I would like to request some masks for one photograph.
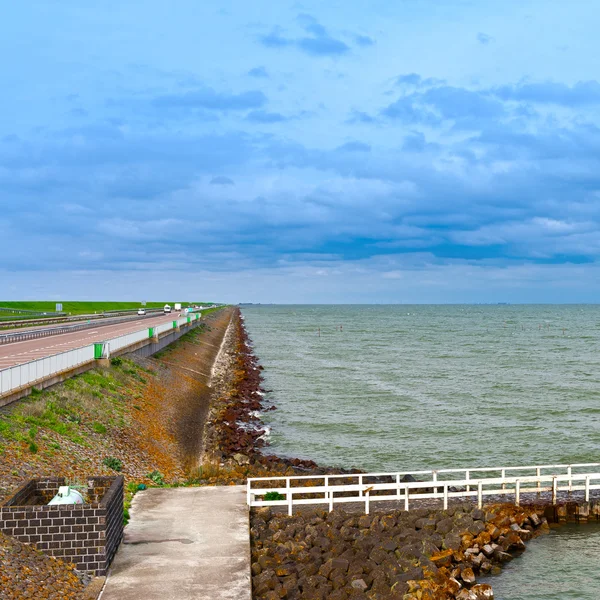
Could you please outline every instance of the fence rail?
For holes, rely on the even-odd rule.
[[[440,499],[445,510],[451,498],[476,498],[480,508],[485,496],[514,496],[514,501],[518,506],[522,495],[549,493],[554,504],[560,491],[569,493],[583,491],[587,502],[591,491],[600,489],[600,462],[583,464],[436,470],[387,473],[342,474],[311,476],[249,478],[247,484],[247,502],[249,507],[286,506],[290,516],[293,512],[293,507],[301,505],[328,505],[330,512],[335,504],[348,503],[364,503],[365,513],[369,513],[371,502],[396,501],[404,510],[409,510],[411,500]],[[265,500],[264,495],[275,492],[286,499]],[[406,480],[410,476],[424,475],[429,478],[421,481]],[[464,473],[464,477],[447,477]],[[506,473],[518,473],[513,476]]]
[[[31,386],[52,376],[78,367],[87,363],[91,363],[95,358],[95,347],[93,343],[80,348],[74,349],[5,369],[0,371],[0,398],[27,386]],[[186,324],[196,322],[201,316],[197,312],[193,317],[183,317],[168,323],[162,324],[153,328],[146,328],[120,336],[108,339],[102,341],[103,346],[107,348],[109,353],[118,351],[150,338],[150,331],[156,336],[173,330],[175,322],[180,327]]]

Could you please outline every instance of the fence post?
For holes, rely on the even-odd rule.
[[[405,511],[408,511],[409,509],[409,485],[407,482],[405,485]]]
[[[470,480],[470,471],[468,470],[465,471],[466,475],[465,479],[468,481]],[[466,487],[466,491],[469,492],[470,492],[470,485],[467,485]]]
[[[538,490],[537,494],[539,498],[541,494],[541,469],[542,468],[538,467],[536,469],[536,476],[538,477],[537,486]]]
[[[293,504],[291,486],[290,481],[290,477],[286,478],[286,494],[288,502],[288,516],[292,516],[293,512]]]
[[[397,472],[396,477],[397,494],[398,502],[400,499],[400,474],[398,473]]]
[[[362,474],[360,475],[359,476],[359,497],[363,498],[363,478]]]
[[[481,509],[483,504],[482,499],[482,488],[483,484],[482,481],[479,481],[478,484],[478,508]]]
[[[555,474],[552,478],[552,504],[556,506],[557,500],[557,478]]]
[[[370,494],[369,491],[367,491],[365,497],[365,512],[368,516],[369,512],[369,499]]]
[[[448,485],[446,484],[444,484],[443,493],[444,494],[443,505],[444,510],[447,510],[448,508]]]
[[[569,465],[567,468],[567,474],[569,478],[569,487],[568,491],[570,495],[572,491],[572,467]]]
[[[520,481],[518,478],[515,483],[515,504],[518,508],[520,505]]]
[[[506,471],[505,469],[501,469],[501,475],[502,479],[505,479],[506,475]],[[504,490],[506,489],[506,485],[504,482],[502,485],[502,490]]]
[[[588,476],[586,476],[585,481],[585,501],[588,502],[589,502],[590,482],[590,477]]]
[[[436,470],[432,471],[432,479],[434,483],[437,482],[437,476],[438,474]],[[433,489],[434,494],[436,494],[438,493],[438,489],[439,488],[435,487]]]

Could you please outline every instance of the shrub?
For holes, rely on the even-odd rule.
[[[103,464],[109,468],[113,470],[118,472],[122,471],[123,465],[122,461],[114,457],[107,457],[103,460]]]
[[[277,500],[285,500],[285,495],[278,493],[280,492],[273,491],[271,492],[267,492],[264,496],[264,500],[270,501]]]
[[[164,478],[162,474],[159,471],[155,470],[147,475],[148,478],[158,485],[163,485],[164,483]]]
[[[110,364],[115,367],[118,367],[122,365],[123,364],[123,360],[121,358],[117,357],[114,357],[110,359]]]
[[[32,440],[29,444],[29,449],[31,453],[37,453],[38,449],[38,447],[36,443]]]

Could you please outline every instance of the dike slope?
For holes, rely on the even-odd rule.
[[[235,309],[225,308],[203,317],[204,324],[193,330],[152,358],[141,358],[129,355],[113,360],[110,367],[94,369],[20,401],[0,411],[0,503],[5,501],[29,478],[58,475],[66,476],[71,484],[84,483],[89,475],[112,475],[117,470],[125,476],[126,482],[141,483],[185,483],[188,479],[188,473],[198,465],[204,425],[213,392],[210,386],[210,372]]]

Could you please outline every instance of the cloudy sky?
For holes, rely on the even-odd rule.
[[[0,299],[185,299],[266,302],[597,302],[600,291],[600,80],[597,0],[487,0],[372,0],[286,1],[108,0],[101,2],[30,0],[4,8],[0,30],[2,89],[0,102]]]

